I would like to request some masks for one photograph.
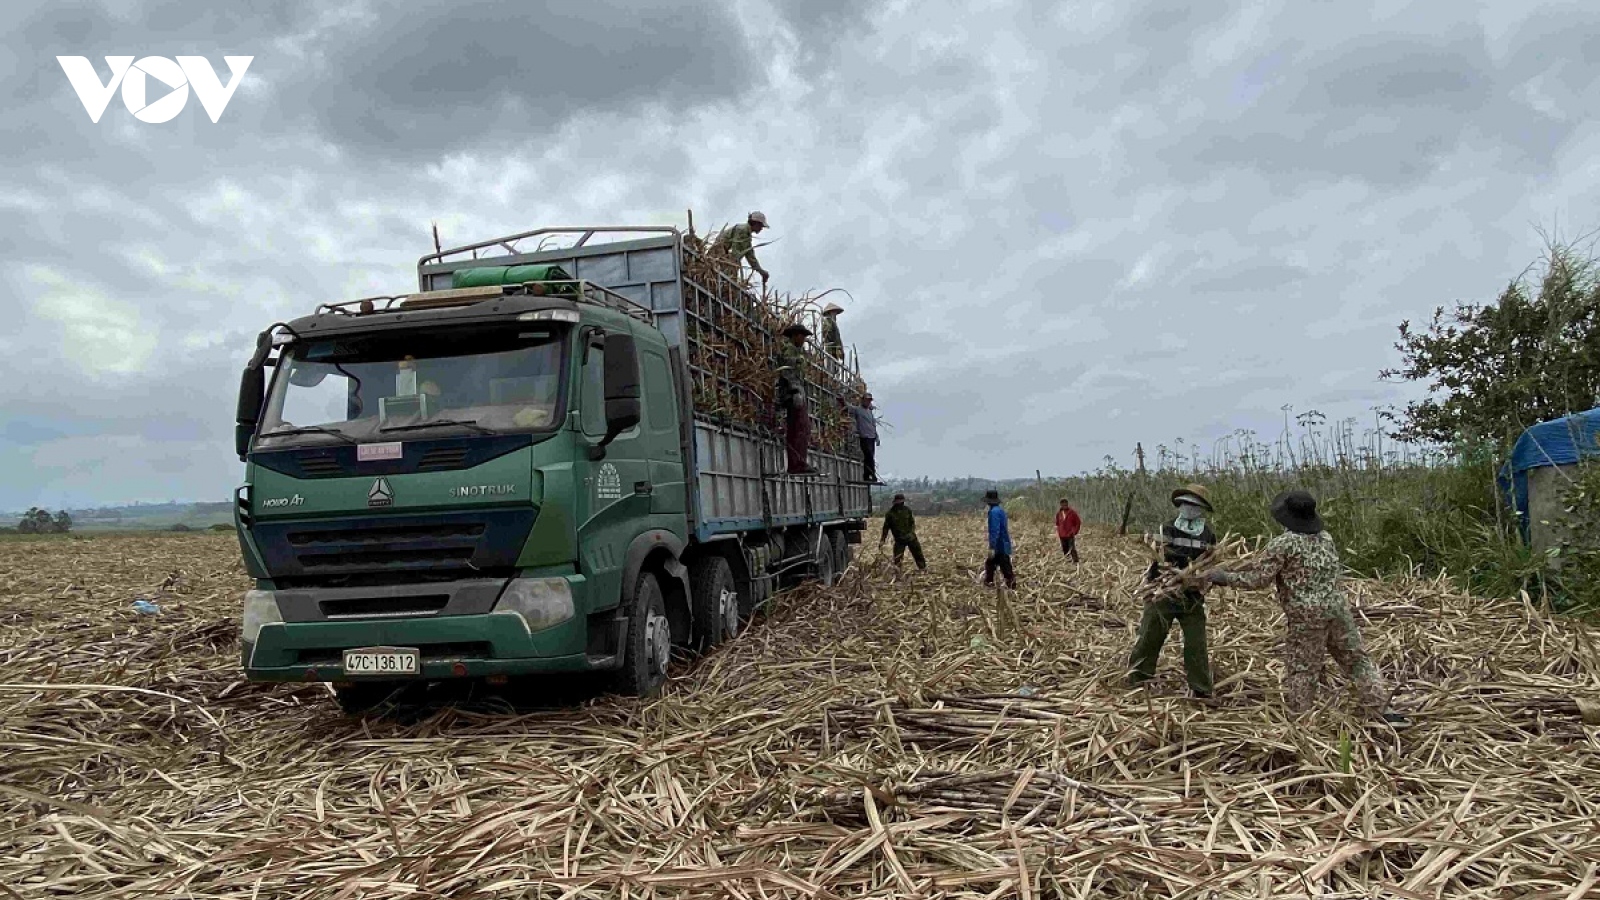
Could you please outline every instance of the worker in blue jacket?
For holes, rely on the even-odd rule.
[[[983,582],[986,586],[993,584],[996,568],[1000,571],[1008,587],[1012,589],[1016,589],[1016,581],[1011,562],[1012,544],[1009,532],[1007,515],[1000,503],[998,492],[992,489],[986,492],[985,501],[988,506],[988,541],[990,554],[985,564],[985,573]]]

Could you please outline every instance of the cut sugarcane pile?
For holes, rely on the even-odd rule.
[[[1003,596],[972,584],[984,556],[982,517],[926,518],[919,524],[931,571],[895,573],[871,542],[839,587],[791,593],[734,644],[678,667],[662,699],[557,701],[541,683],[522,687],[514,710],[495,697],[423,696],[382,718],[344,719],[321,685],[250,686],[239,681],[236,614],[246,581],[229,534],[0,541],[0,896],[97,898],[790,897],[1595,897],[1600,880],[1600,632],[1518,601],[1469,598],[1440,581],[1351,582],[1352,602],[1370,649],[1415,725],[1402,733],[1346,718],[1339,690],[1312,719],[1288,720],[1278,697],[1280,617],[1268,592],[1213,589],[1208,606],[1218,695],[1212,707],[1184,701],[1175,633],[1149,690],[1128,690],[1119,681],[1140,608],[1131,595],[1150,560],[1146,547],[1091,527],[1081,539],[1082,568],[1063,561],[1048,522],[1013,521],[1020,591]],[[160,604],[158,616],[131,610],[140,596]]]

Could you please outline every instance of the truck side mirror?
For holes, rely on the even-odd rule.
[[[604,458],[604,448],[621,433],[637,425],[641,419],[641,406],[636,343],[632,335],[625,333],[608,333],[604,340],[604,362],[603,387],[607,433],[601,441],[590,447],[590,460],[598,460]]]
[[[241,462],[246,460],[251,442],[262,410],[265,385],[265,374],[263,368],[247,368],[242,372],[236,420],[236,450]]]
[[[258,337],[257,349],[242,373],[236,413],[236,452],[241,462],[247,460],[250,443],[254,435],[263,407],[266,381],[265,374],[265,364],[271,348],[271,332],[262,332]]]

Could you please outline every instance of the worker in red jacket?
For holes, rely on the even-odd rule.
[[[1067,498],[1061,498],[1060,507],[1056,515],[1056,530],[1061,543],[1063,553],[1071,558],[1074,563],[1080,562],[1075,540],[1081,528],[1081,518],[1078,512],[1072,508]]]

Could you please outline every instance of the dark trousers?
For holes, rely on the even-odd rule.
[[[1075,562],[1080,562],[1079,557],[1075,542],[1075,536],[1060,538],[1063,554],[1069,556]]]
[[[1016,581],[1009,554],[995,552],[987,559],[985,564],[984,585],[993,585],[995,572],[997,568],[1003,576],[1008,587],[1015,589]]]
[[[787,457],[787,468],[790,473],[805,472],[809,467],[807,455],[811,440],[811,425],[807,404],[803,396],[795,395],[791,400],[787,410],[785,441]]]
[[[921,546],[918,539],[913,535],[903,540],[897,537],[894,540],[893,556],[894,564],[898,567],[901,563],[905,551],[909,550],[913,559],[919,570],[926,570],[926,565]]]
[[[1211,695],[1213,688],[1207,648],[1206,616],[1203,598],[1191,594],[1160,598],[1145,605],[1137,639],[1129,660],[1130,682],[1137,684],[1154,677],[1160,652],[1174,621],[1178,623],[1182,632],[1184,668],[1189,686],[1196,694]]]
[[[877,481],[876,473],[875,452],[876,439],[861,437],[860,441],[862,453],[864,478],[867,481]]]

